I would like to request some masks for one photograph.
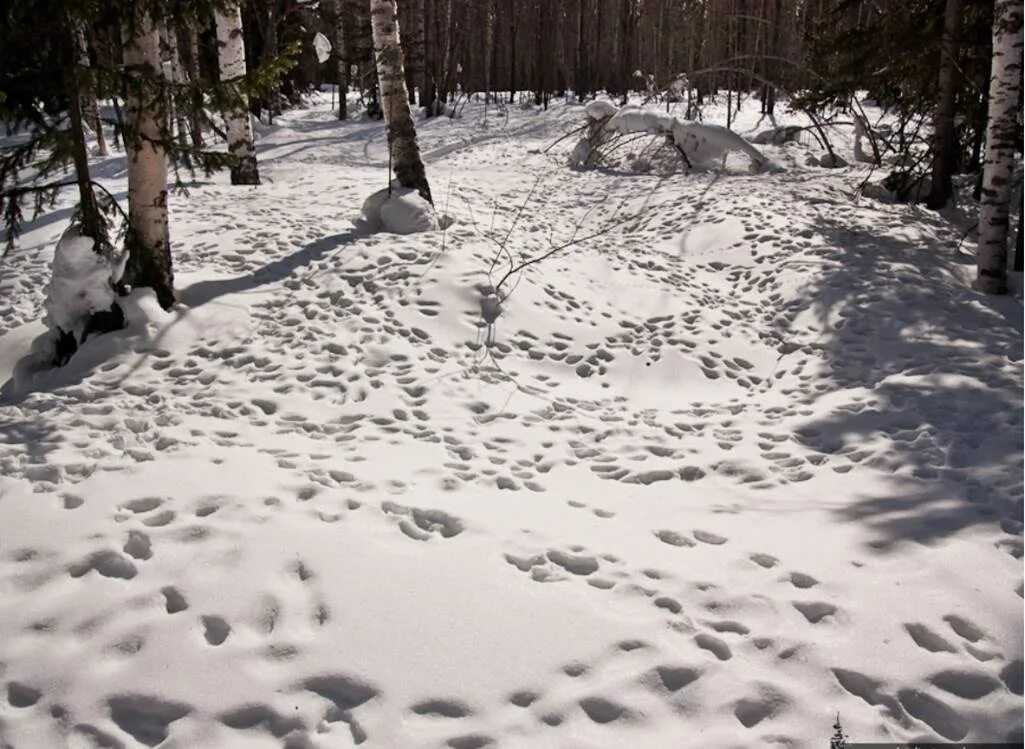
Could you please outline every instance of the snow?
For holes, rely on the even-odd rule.
[[[617,113],[618,109],[615,105],[608,101],[596,99],[587,103],[584,108],[585,116],[591,120],[600,120],[611,117]]]
[[[382,123],[335,120],[327,101],[282,115],[260,140],[262,186],[234,189],[223,174],[170,201],[179,303],[165,314],[145,289],[123,299],[128,328],[88,339],[65,368],[28,371],[66,203],[27,227],[0,272],[0,454],[0,739],[13,746],[236,747],[670,747],[826,747],[837,712],[852,741],[1020,741],[1022,720],[1022,298],[976,296],[956,247],[959,217],[852,197],[868,172],[843,136],[834,145],[850,168],[821,169],[813,144],[765,145],[764,155],[787,170],[756,175],[698,171],[667,176],[566,168],[574,139],[543,149],[579,125],[581,108],[553,103],[548,112],[509,108],[507,120],[471,101],[460,119],[417,120],[436,205],[456,219],[446,232],[362,231],[351,223],[388,170]],[[484,294],[510,266],[608,224],[608,231],[511,276],[500,301]],[[741,137],[760,130],[755,101],[735,121]],[[123,174],[123,156],[113,153],[96,172]],[[395,190],[401,222],[417,199]],[[705,123],[725,122],[722,108],[710,107]],[[789,114],[778,125],[809,124]]]
[[[127,256],[113,258],[94,252],[94,239],[81,235],[78,226],[71,226],[61,235],[54,252],[51,279],[47,287],[44,307],[49,325],[74,334],[78,340],[91,313],[109,310],[116,297],[113,287],[122,275]]]
[[[413,189],[394,186],[373,193],[363,204],[362,215],[367,228],[372,231],[382,230],[396,234],[409,234],[437,230],[439,224],[433,207]]]

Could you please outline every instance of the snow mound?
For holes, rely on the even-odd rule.
[[[439,224],[433,206],[414,189],[394,186],[374,193],[366,199],[361,210],[367,228],[373,231],[384,231],[403,235],[438,230]]]
[[[67,229],[58,242],[54,256],[51,279],[46,291],[47,296],[44,303],[47,326],[73,334],[76,339],[80,338],[90,315],[110,309],[116,298],[114,286],[123,274],[127,254],[114,258],[94,251],[94,239],[81,235],[80,227],[73,225]]]
[[[601,120],[615,115],[617,111],[617,107],[608,101],[595,100],[588,103],[584,109],[586,117],[591,120]]]

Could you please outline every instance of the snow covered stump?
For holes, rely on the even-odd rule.
[[[759,172],[771,164],[760,151],[739,135],[724,127],[683,120],[666,113],[629,106],[618,108],[606,101],[594,101],[585,106],[585,116],[588,120],[587,135],[579,140],[569,158],[572,165],[590,165],[601,161],[601,147],[620,136],[635,134],[647,134],[664,137],[677,151],[688,167],[696,165],[710,165],[725,158],[731,152],[741,152],[749,158],[752,172]]]
[[[361,227],[369,231],[385,231],[396,234],[410,234],[438,230],[439,222],[433,206],[414,189],[396,185],[383,189],[373,194],[366,199],[362,207],[363,222]]]
[[[67,362],[77,349],[90,335],[122,329],[125,325],[124,314],[116,299],[115,286],[123,274],[127,253],[117,258],[95,250],[95,240],[80,233],[80,227],[72,224],[62,236],[55,251],[52,275],[45,302],[46,324],[56,335],[53,363],[59,366]]]

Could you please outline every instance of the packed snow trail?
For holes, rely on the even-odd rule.
[[[580,120],[581,107],[518,111],[484,131],[472,106],[462,120],[437,119],[418,125],[437,206],[456,221],[447,231],[401,236],[354,229],[361,204],[388,178],[380,123],[339,123],[323,106],[287,114],[258,141],[264,186],[238,189],[220,177],[170,201],[180,305],[165,315],[147,292],[125,299],[128,330],[88,340],[67,368],[32,374],[26,364],[54,244],[67,219],[63,206],[31,227],[0,271],[0,388],[0,737],[13,746],[236,747],[810,747],[826,745],[836,713],[853,740],[1021,740],[1022,506],[1021,300],[970,294],[951,222],[923,210],[849,199],[865,172],[804,167],[808,146],[764,147],[788,172],[748,176],[702,172],[664,176],[565,168],[566,149],[542,150]],[[487,349],[479,292],[502,236],[515,260],[533,257],[570,236],[579,221],[599,225],[622,202],[629,220],[524,272],[505,302]],[[124,188],[115,156],[99,166],[113,192]]]

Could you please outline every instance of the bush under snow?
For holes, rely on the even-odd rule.
[[[122,277],[128,253],[115,257],[94,251],[95,239],[81,235],[79,226],[73,224],[63,234],[57,244],[53,262],[51,279],[46,291],[45,310],[47,327],[73,335],[76,341],[80,341],[90,318],[94,314],[109,311],[116,300],[115,285]]]
[[[611,134],[623,135],[645,133],[668,137],[691,164],[708,164],[719,160],[731,152],[740,152],[749,157],[753,170],[760,170],[769,163],[768,159],[757,149],[739,135],[724,127],[684,120],[665,113],[652,110],[645,110],[635,106],[626,106],[618,109],[609,102],[594,101],[585,106],[585,115],[591,123],[588,138],[579,141],[571,156],[571,162],[578,164],[586,163],[592,150],[598,147]]]

